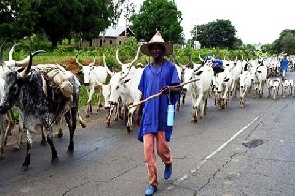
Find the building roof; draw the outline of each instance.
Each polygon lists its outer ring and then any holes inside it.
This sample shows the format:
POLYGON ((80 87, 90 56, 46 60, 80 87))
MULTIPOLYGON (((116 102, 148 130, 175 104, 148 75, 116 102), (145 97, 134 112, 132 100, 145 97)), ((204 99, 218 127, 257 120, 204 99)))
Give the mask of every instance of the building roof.
MULTIPOLYGON (((105 31, 100 33, 100 36, 113 37, 124 36, 125 34, 126 27, 124 26, 109 26, 105 31)), ((127 35, 129 35, 133 36, 134 34, 134 33, 128 26, 127 29, 127 35)))

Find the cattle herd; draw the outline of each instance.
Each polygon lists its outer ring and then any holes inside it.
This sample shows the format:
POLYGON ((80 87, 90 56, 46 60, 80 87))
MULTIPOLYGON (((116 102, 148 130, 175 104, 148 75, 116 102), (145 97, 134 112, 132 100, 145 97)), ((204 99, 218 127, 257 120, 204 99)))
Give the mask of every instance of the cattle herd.
MULTIPOLYGON (((13 127, 13 122, 12 108, 16 109, 19 113, 19 133, 13 148, 18 149, 20 145, 21 135, 24 129, 27 130, 27 146, 26 157, 22 165, 22 170, 26 171, 30 164, 30 157, 34 134, 41 131, 44 141, 50 145, 52 154, 51 159, 52 163, 58 163, 58 154, 54 146, 52 125, 65 120, 70 134, 70 139, 67 152, 74 153, 74 137, 77 121, 85 128, 85 123, 79 114, 78 104, 80 93, 80 83, 75 75, 58 64, 40 64, 32 66, 33 57, 46 51, 40 50, 31 53, 23 60, 19 61, 13 60, 12 56, 15 46, 12 47, 9 53, 9 59, 5 61, 3 57, 4 42, 0 49, 0 58, 2 69, 0 69, 0 124, 1 134, 0 159, 4 158, 4 147, 7 141, 8 134, 13 127), (26 68, 21 67, 22 64, 28 64, 26 68)), ((239 91, 240 107, 243 108, 251 92, 256 96, 276 99, 279 94, 285 97, 293 94, 294 81, 290 79, 282 79, 279 75, 280 58, 271 57, 262 57, 252 60, 237 59, 232 60, 223 58, 223 71, 214 73, 214 58, 204 60, 199 56, 201 63, 197 64, 191 61, 186 65, 181 64, 175 59, 175 65, 181 80, 182 92, 177 105, 177 111, 184 104, 187 92, 191 94, 192 112, 191 122, 196 122, 207 114, 207 99, 213 98, 215 105, 221 109, 226 109, 229 101, 237 97, 239 91), (264 88, 267 95, 263 96, 264 88)), ((87 111, 86 118, 92 114, 92 98, 95 90, 99 89, 99 97, 98 110, 101 106, 104 99, 105 109, 109 111, 105 121, 106 128, 110 126, 112 119, 116 120, 120 118, 125 120, 127 133, 131 132, 133 128, 133 116, 137 107, 129 107, 140 101, 141 94, 137 87, 144 68, 141 64, 134 65, 139 55, 139 46, 136 54, 131 63, 122 63, 119 58, 119 48, 116 52, 116 59, 122 70, 115 73, 109 69, 105 61, 105 55, 103 55, 103 65, 95 66, 95 59, 88 65, 81 64, 76 55, 76 62, 81 68, 84 80, 83 85, 87 86, 88 92, 87 111), (107 77, 111 77, 107 85, 107 77)), ((61 127, 55 136, 62 137, 63 133, 61 127)))

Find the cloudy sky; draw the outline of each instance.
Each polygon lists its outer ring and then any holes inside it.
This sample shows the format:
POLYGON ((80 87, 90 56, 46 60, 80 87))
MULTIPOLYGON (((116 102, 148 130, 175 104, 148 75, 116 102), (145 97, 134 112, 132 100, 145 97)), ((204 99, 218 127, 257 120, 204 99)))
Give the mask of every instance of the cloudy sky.
MULTIPOLYGON (((249 0, 245 1, 233 0, 175 0, 178 10, 182 12, 182 16, 183 20, 181 24, 183 28, 186 40, 187 39, 191 38, 190 31, 194 25, 206 24, 214 21, 217 19, 230 20, 237 31, 236 36, 241 39, 242 39, 243 43, 250 44, 257 44, 259 43, 263 44, 272 43, 275 39, 279 38, 279 34, 285 29, 295 29, 295 0, 274 0, 270 1, 258 0, 249 0)), ((144 0, 129 0, 136 5, 136 9, 138 12, 144 0)), ((123 20, 119 20, 119 25, 124 25, 123 20)))

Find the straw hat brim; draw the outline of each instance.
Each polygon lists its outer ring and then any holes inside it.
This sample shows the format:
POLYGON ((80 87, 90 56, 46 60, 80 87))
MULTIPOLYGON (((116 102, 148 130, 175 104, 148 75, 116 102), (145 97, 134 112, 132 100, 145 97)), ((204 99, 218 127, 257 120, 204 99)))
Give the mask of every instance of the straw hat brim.
POLYGON ((164 42, 151 42, 141 45, 140 50, 143 53, 148 56, 152 56, 152 54, 150 50, 149 51, 149 46, 151 45, 158 44, 163 45, 165 48, 165 52, 164 56, 168 56, 172 54, 173 50, 173 48, 171 44, 164 42))

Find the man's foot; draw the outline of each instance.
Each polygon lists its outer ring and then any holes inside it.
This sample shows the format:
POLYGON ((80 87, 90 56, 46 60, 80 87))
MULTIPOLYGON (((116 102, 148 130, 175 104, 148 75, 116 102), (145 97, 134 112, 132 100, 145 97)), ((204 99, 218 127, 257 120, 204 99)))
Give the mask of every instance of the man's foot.
POLYGON ((172 173, 172 163, 170 164, 165 164, 164 177, 165 179, 169 179, 172 173))
POLYGON ((149 185, 149 186, 145 191, 145 196, 151 196, 157 191, 157 187, 153 186, 154 185, 149 185))

